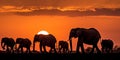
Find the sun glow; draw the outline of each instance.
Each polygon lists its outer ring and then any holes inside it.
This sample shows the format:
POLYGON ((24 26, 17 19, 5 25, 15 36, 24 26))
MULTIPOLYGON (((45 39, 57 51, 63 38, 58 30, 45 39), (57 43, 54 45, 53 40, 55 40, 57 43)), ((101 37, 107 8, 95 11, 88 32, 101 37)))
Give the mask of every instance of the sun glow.
POLYGON ((36 34, 40 34, 47 35, 50 33, 46 32, 48 31, 42 30, 36 34))

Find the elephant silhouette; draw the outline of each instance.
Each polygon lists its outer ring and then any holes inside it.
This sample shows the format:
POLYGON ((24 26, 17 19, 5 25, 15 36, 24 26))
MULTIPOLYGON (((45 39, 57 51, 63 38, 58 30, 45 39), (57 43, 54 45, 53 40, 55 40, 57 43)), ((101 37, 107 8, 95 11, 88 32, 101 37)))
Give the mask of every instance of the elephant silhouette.
POLYGON ((82 53, 86 53, 84 51, 83 43, 90 45, 94 45, 93 46, 91 53, 93 53, 95 48, 96 48, 97 52, 101 53, 100 52, 100 51, 97 45, 98 42, 101 37, 101 36, 98 30, 94 28, 88 28, 90 29, 82 28, 72 28, 70 32, 69 38, 70 44, 70 48, 72 53, 72 37, 77 38, 78 36, 78 39, 76 51, 77 52, 79 53, 79 49, 81 46, 81 49, 82 53))
POLYGON ((62 53, 60 52, 67 53, 68 51, 68 42, 66 41, 59 41, 59 52, 62 53))
POLYGON ((101 43, 102 48, 101 48, 103 53, 108 53, 112 52, 113 46, 114 44, 112 40, 108 39, 103 39, 101 43))
POLYGON ((47 53, 45 52, 47 52, 45 46, 46 46, 50 47, 50 51, 48 52, 56 52, 55 46, 56 40, 56 38, 51 34, 47 35, 39 34, 40 35, 36 35, 34 36, 33 47, 33 51, 35 51, 35 44, 36 42, 40 42, 40 46, 38 47, 40 47, 40 51, 43 52, 47 53), (42 51, 42 47, 44 50, 45 51, 42 51))
POLYGON ((13 38, 4 37, 3 39, 2 37, 1 43, 1 47, 4 49, 2 50, 6 50, 8 52, 14 52, 14 48, 15 42, 13 38))
POLYGON ((16 49, 18 52, 22 52, 23 54, 23 47, 27 48, 26 49, 26 53, 27 51, 29 54, 30 50, 30 47, 32 43, 31 42, 28 38, 17 38, 16 41, 16 46, 17 46, 17 43, 19 45, 18 48, 16 47, 16 49))

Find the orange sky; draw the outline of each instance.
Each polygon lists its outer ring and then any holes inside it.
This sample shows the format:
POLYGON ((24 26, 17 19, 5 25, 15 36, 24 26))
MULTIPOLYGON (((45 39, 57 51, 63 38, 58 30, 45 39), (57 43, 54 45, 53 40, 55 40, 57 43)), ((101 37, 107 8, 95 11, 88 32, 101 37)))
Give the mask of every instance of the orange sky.
MULTIPOLYGON (((120 37, 120 31, 119 33, 120 29, 119 25, 120 23, 120 17, 118 16, 91 16, 75 17, 59 16, 21 16, 13 15, 9 16, 7 15, 5 16, 0 16, 1 20, 0 21, 0 40, 3 37, 11 37, 15 39, 18 37, 28 38, 32 41, 33 41, 34 35, 40 31, 41 30, 45 30, 54 35, 57 39, 57 41, 62 40, 68 40, 69 34, 71 28, 79 27, 88 28, 93 27, 99 30, 100 33, 102 37, 102 39, 109 38, 113 40, 115 44, 115 45, 119 45, 120 41, 118 40, 120 40, 119 35, 120 37)), ((76 46, 75 48, 76 41, 72 41, 74 42, 73 47, 75 51, 76 46)), ((100 43, 98 44, 100 48, 100 43)))

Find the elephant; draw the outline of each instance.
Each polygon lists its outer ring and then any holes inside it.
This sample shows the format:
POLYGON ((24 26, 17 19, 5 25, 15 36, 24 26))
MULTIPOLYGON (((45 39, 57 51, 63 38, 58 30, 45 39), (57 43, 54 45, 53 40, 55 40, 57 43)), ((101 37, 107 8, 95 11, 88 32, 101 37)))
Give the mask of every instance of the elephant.
POLYGON ((82 28, 72 28, 70 32, 69 38, 70 44, 70 48, 72 53, 72 38, 75 37, 73 38, 78 38, 77 46, 76 51, 77 52, 79 53, 79 49, 81 46, 81 49, 82 53, 86 53, 84 51, 83 43, 90 45, 94 46, 93 47, 91 53, 93 53, 95 48, 96 48, 97 52, 100 53, 101 52, 98 47, 97 44, 98 42, 101 38, 101 36, 98 30, 94 28, 88 28, 90 29, 82 28))
POLYGON ((16 41, 16 45, 17 47, 17 44, 19 44, 18 48, 16 47, 16 49, 18 52, 22 52, 23 54, 23 47, 24 47, 28 50, 25 52, 30 52, 30 47, 32 43, 31 42, 28 38, 17 38, 16 41), (20 51, 20 49, 21 49, 21 50, 20 51))
POLYGON ((68 42, 66 41, 59 41, 59 52, 61 53, 63 50, 63 53, 67 53, 68 51, 68 42))
POLYGON ((93 47, 88 47, 87 46, 86 51, 87 54, 91 52, 92 48, 93 47))
POLYGON ((112 40, 110 39, 103 39, 101 43, 102 48, 101 48, 103 53, 106 53, 104 52, 108 53, 112 52, 113 46, 114 44, 112 40))
POLYGON ((40 42, 40 46, 38 47, 40 47, 40 51, 41 53, 45 52, 46 53, 47 52, 45 46, 46 46, 50 47, 50 51, 48 52, 54 52, 52 51, 56 52, 55 46, 56 40, 56 38, 51 34, 45 35, 41 34, 37 35, 37 33, 34 37, 33 46, 33 51, 35 51, 35 44, 36 42, 40 42), (44 50, 43 52, 42 50, 42 46, 44 50))
POLYGON ((6 51, 14 52, 14 48, 15 42, 13 38, 4 37, 3 39, 2 37, 1 44, 1 45, 4 51, 5 47, 6 47, 6 51))

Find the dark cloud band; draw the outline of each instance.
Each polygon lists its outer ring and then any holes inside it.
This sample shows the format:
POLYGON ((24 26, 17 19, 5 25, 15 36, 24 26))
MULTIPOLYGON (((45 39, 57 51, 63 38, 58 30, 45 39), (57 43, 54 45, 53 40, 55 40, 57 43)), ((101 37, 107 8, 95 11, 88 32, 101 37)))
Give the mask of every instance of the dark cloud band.
POLYGON ((28 16, 41 15, 50 15, 63 16, 104 16, 102 15, 107 16, 120 16, 120 8, 113 8, 115 9, 107 8, 95 8, 94 11, 92 10, 81 11, 77 10, 68 10, 64 11, 57 9, 44 9, 34 10, 30 12, 13 12, 14 14, 19 15, 28 16))

